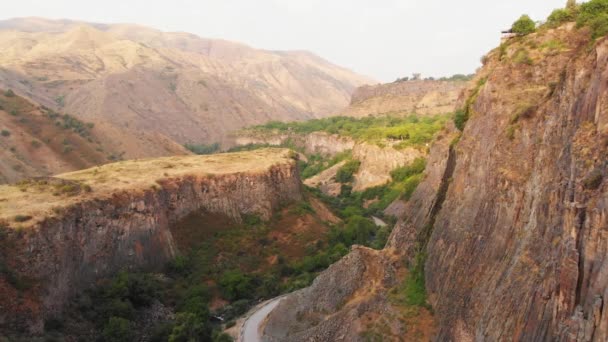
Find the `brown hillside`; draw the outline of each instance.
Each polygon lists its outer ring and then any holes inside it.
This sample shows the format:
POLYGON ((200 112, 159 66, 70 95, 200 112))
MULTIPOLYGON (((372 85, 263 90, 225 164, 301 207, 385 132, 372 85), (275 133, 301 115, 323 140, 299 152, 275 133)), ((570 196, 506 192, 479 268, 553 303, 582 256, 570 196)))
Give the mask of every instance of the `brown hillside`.
POLYGON ((227 132, 243 127, 273 120, 299 120, 329 115, 347 106, 352 91, 369 80, 325 61, 307 52, 277 52, 258 50, 237 43, 205 39, 186 33, 167 33, 135 25, 109 25, 27 18, 0 22, 0 84, 51 108, 65 110, 85 120, 103 121, 125 131, 119 138, 131 137, 132 143, 126 143, 124 149, 127 157, 138 157, 140 144, 146 143, 138 134, 162 134, 179 143, 221 141, 227 132))
POLYGON ((73 170, 107 162, 111 158, 117 158, 111 151, 106 151, 102 145, 96 140, 94 127, 90 128, 83 122, 84 128, 80 134, 74 130, 79 123, 75 121, 70 128, 70 119, 59 114, 39 108, 26 100, 17 96, 7 97, 3 90, 0 95, 0 127, 2 131, 0 139, 0 182, 12 182, 24 177, 39 176, 51 174, 62 171, 73 170))

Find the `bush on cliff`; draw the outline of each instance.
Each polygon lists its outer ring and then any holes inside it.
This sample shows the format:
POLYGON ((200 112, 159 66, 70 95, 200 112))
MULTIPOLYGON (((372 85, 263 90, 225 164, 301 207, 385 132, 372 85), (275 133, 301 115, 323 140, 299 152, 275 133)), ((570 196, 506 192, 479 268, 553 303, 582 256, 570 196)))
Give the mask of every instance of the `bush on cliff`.
POLYGON ((515 33, 521 35, 527 35, 536 31, 536 25, 534 21, 527 15, 522 15, 518 20, 514 22, 511 29, 513 33, 515 33))
POLYGON ((354 174, 358 171, 361 163, 357 160, 350 160, 343 165, 337 172, 335 178, 337 182, 342 183, 347 183, 352 182, 354 178, 354 174))
POLYGON ((422 158, 417 158, 410 164, 405 166, 399 167, 390 172, 391 177, 394 181, 399 182, 403 181, 412 176, 416 174, 422 173, 425 169, 426 165, 426 159, 422 158))
POLYGON ((566 8, 562 9, 557 9, 553 11, 547 20, 547 24, 553 27, 558 26, 564 23, 574 21, 576 20, 576 13, 570 9, 566 8))
POLYGON ((598 38, 608 34, 608 0, 592 0, 585 3, 581 4, 577 20, 577 27, 587 26, 591 28, 593 38, 598 38))

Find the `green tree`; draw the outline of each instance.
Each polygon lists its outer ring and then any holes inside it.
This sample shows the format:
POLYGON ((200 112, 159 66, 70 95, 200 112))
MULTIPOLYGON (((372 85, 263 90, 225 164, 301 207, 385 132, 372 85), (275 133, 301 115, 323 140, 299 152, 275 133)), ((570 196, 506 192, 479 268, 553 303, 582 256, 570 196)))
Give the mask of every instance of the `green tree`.
POLYGON ((536 25, 534 21, 527 15, 522 15, 517 21, 513 23, 512 28, 512 32, 521 35, 526 35, 535 32, 536 28, 536 25))
POLYGON ((210 329, 206 322, 196 315, 192 313, 177 313, 174 327, 168 339, 169 342, 183 342, 206 341, 210 340, 210 329))
POLYGON ((14 97, 15 95, 15 94, 12 89, 7 89, 9 90, 5 91, 4 95, 7 97, 14 97))
POLYGON ((343 165, 337 172, 335 178, 337 182, 342 183, 347 183, 351 182, 354 178, 354 174, 359 170, 360 165, 360 161, 356 160, 350 160, 343 165))
POLYGON ((252 280, 249 276, 243 273, 239 270, 230 270, 223 273, 219 282, 220 287, 221 291, 225 298, 231 300, 231 301, 240 299, 249 298, 252 296, 254 287, 253 288, 252 280))
POLYGON ((591 28, 593 38, 598 38, 608 34, 608 0, 591 0, 580 5, 580 8, 577 21, 577 26, 580 27, 587 26, 591 28))
POLYGON ((108 322, 105 326, 103 330, 103 336, 105 341, 112 342, 129 342, 134 340, 134 336, 131 324, 129 320, 119 317, 111 317, 108 322))

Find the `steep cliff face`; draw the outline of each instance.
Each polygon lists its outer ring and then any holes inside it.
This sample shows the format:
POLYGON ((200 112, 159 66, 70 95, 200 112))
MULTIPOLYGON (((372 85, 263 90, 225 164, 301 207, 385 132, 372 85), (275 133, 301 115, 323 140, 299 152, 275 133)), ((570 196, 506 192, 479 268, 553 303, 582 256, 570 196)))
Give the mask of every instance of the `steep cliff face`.
POLYGON ((382 147, 364 142, 359 142, 351 138, 323 132, 314 132, 307 134, 273 134, 253 135, 247 134, 235 136, 235 145, 259 144, 280 145, 289 141, 304 149, 306 153, 332 156, 351 149, 353 158, 362 162, 359 170, 355 175, 353 190, 358 191, 390 182, 390 172, 396 168, 410 163, 417 158, 426 156, 427 152, 417 148, 409 147, 401 149, 396 149, 390 146, 382 147))
POLYGON ((205 157, 180 157, 119 163, 59 176, 55 179, 40 179, 16 186, 4 186, 0 188, 1 218, 4 222, 2 243, 3 261, 20 277, 30 280, 33 285, 26 293, 29 302, 26 306, 17 298, 6 277, 0 277, 0 296, 3 308, 0 318, 0 326, 10 327, 12 331, 28 328, 35 331, 40 331, 43 317, 61 310, 70 297, 94 283, 96 279, 110 275, 124 268, 156 270, 177 253, 170 226, 192 212, 201 211, 226 215, 239 222, 242 214, 255 214, 268 219, 276 208, 286 203, 301 199, 300 182, 295 161, 290 158, 287 150, 276 149, 205 157), (49 193, 48 185, 55 191, 61 191, 66 184, 92 190, 67 198, 49 193), (23 200, 32 204, 24 207, 23 200), (53 187, 59 181, 62 187, 53 187))
MULTIPOLYGON (((435 341, 606 341, 608 337, 608 311, 605 301, 608 295, 607 240, 606 236, 608 199, 606 188, 608 140, 608 40, 590 41, 588 32, 566 25, 556 29, 542 29, 537 33, 511 40, 485 57, 485 66, 461 99, 470 116, 461 137, 452 129, 432 147, 424 180, 401 210, 405 213, 395 228, 383 253, 396 253, 412 264, 426 255, 425 276, 428 298, 433 307, 437 330, 435 341)), ((331 336, 337 340, 362 340, 361 336, 341 334, 340 319, 354 307, 326 307, 321 295, 313 295, 316 287, 331 292, 344 284, 331 279, 342 276, 337 265, 325 272, 309 290, 306 299, 314 303, 307 306, 297 296, 279 305, 278 312, 290 308, 304 308, 301 315, 285 323, 295 332, 311 339, 331 336), (330 312, 315 324, 315 312, 330 312)), ((267 333, 271 336, 277 333, 273 320, 285 319, 272 314, 267 333)), ((352 267, 371 267, 363 260, 352 267)), ((358 277, 350 276, 340 279, 349 283, 358 277)), ((361 304, 358 320, 368 306, 361 304)), ((353 258, 362 252, 356 251, 348 258, 353 258)), ((361 290, 369 285, 359 284, 361 290)))
POLYGON ((468 85, 466 81, 441 81, 421 80, 417 81, 398 82, 376 85, 367 85, 357 88, 352 96, 350 106, 341 113, 341 115, 359 117, 371 115, 392 114, 400 114, 407 115, 414 113, 425 115, 434 115, 444 113, 450 113, 454 111, 461 91, 468 85))
MULTIPOLYGON (((426 283, 439 326, 437 340, 478 341, 519 340, 556 341, 605 341, 608 337, 608 314, 605 302, 608 295, 606 221, 607 200, 605 183, 608 130, 608 113, 605 104, 608 99, 608 43, 604 38, 591 43, 586 32, 564 26, 513 40, 488 55, 486 64, 478 77, 476 89, 470 90, 471 116, 449 162, 444 163, 443 174, 453 173, 441 208, 434 217, 422 220, 414 219, 398 228, 396 236, 413 227, 418 238, 431 233, 427 248, 426 283)), ((399 248, 410 249, 412 243, 402 243, 399 248)), ((426 191, 424 182, 419 191, 426 191)))

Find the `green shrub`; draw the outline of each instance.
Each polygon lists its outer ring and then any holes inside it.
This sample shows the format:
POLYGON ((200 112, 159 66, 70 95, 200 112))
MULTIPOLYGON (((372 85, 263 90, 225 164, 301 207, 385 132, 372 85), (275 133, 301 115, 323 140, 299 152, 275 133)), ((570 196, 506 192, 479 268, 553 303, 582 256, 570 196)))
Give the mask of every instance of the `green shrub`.
POLYGON ((211 330, 207 323, 202 319, 194 314, 190 313, 178 313, 176 315, 174 327, 168 339, 169 342, 174 342, 205 341, 210 339, 211 330))
POLYGON ((361 163, 357 160, 350 160, 343 165, 336 173, 335 180, 340 183, 348 183, 354 180, 354 174, 358 171, 361 163))
POLYGON ((329 168, 339 163, 344 160, 350 159, 352 156, 351 150, 347 150, 336 154, 335 156, 330 158, 317 154, 310 155, 307 162, 301 162, 301 176, 304 180, 312 177, 329 168))
POLYGON ((6 137, 10 136, 11 135, 10 131, 3 129, 0 133, 1 136, 6 137))
POLYGON ((263 132, 272 131, 291 132, 301 134, 306 134, 321 131, 351 137, 358 140, 380 145, 387 139, 402 141, 395 148, 401 148, 409 146, 419 146, 431 141, 435 133, 442 129, 447 118, 445 115, 420 118, 415 115, 410 115, 405 117, 394 117, 390 116, 368 117, 358 119, 350 117, 334 117, 291 123, 273 122, 251 128, 251 130, 263 132))
POLYGON ((184 276, 190 273, 192 269, 192 262, 190 258, 186 256, 182 255, 178 255, 172 260, 168 263, 167 268, 168 273, 176 275, 180 275, 184 276))
POLYGON ((4 96, 9 97, 14 97, 15 95, 15 94, 12 89, 9 89, 4 92, 4 96))
POLYGON ((225 333, 220 333, 222 332, 215 331, 212 337, 212 341, 215 342, 232 342, 234 341, 232 337, 229 335, 225 333))
POLYGON ((529 54, 527 50, 523 48, 520 48, 515 54, 513 59, 514 63, 519 64, 533 65, 533 61, 529 54))
POLYGON ((128 342, 133 341, 134 337, 132 325, 130 321, 123 318, 117 317, 111 317, 105 326, 103 330, 103 336, 105 341, 112 342, 128 342))
POLYGON ((468 114, 465 110, 460 109, 455 112, 454 117, 454 123, 457 128, 461 131, 463 131, 467 121, 468 121, 468 114))
POLYGON ((579 14, 577 20, 577 27, 587 26, 591 28, 593 38, 598 38, 608 34, 608 0, 591 0, 580 5, 579 14))
POLYGON ((400 167, 393 170, 390 174, 393 180, 394 181, 399 182, 403 181, 413 175, 422 173, 425 169, 426 165, 426 158, 416 158, 413 162, 406 166, 400 167))
POLYGON ((219 281, 219 285, 223 296, 227 299, 232 300, 251 298, 253 294, 253 286, 252 279, 247 275, 240 271, 241 270, 230 270, 223 273, 219 281))
POLYGON ((405 301, 408 305, 417 306, 427 306, 426 297, 426 293, 424 273, 424 265, 426 258, 424 254, 416 255, 415 265, 411 268, 404 284, 404 291, 405 301))
POLYGON ((547 24, 551 26, 557 26, 562 24, 566 22, 574 21, 575 19, 575 13, 570 9, 567 8, 563 9, 558 9, 554 10, 548 18, 547 20, 547 24))
POLYGON ((513 33, 515 33, 521 35, 527 35, 536 31, 536 25, 534 21, 527 15, 522 15, 518 20, 514 22, 511 29, 513 33))
POLYGON ((215 143, 211 144, 185 144, 184 147, 194 153, 198 155, 207 155, 217 153, 220 149, 220 144, 218 143, 215 143))
POLYGON ((412 176, 405 180, 403 184, 403 188, 401 198, 405 200, 409 200, 419 184, 422 180, 424 175, 420 174, 416 175, 412 176))

